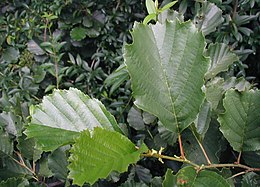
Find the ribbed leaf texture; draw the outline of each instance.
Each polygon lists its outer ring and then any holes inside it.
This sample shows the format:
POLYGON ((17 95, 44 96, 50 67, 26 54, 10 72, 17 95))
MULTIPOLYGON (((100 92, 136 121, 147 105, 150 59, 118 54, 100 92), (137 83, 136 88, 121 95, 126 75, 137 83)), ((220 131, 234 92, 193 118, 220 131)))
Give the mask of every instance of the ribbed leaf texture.
POLYGON ((211 44, 206 52, 209 57, 210 55, 211 61, 210 66, 208 71, 205 76, 206 79, 210 79, 214 77, 219 73, 225 71, 227 71, 230 65, 239 60, 238 56, 234 53, 230 51, 230 49, 227 44, 221 43, 217 43, 215 44, 211 44))
POLYGON ((115 171, 123 172, 127 170, 129 164, 137 162, 140 158, 140 154, 147 151, 147 147, 143 144, 139 149, 128 139, 124 136, 117 132, 104 129, 100 128, 95 128, 92 134, 87 130, 82 132, 74 145, 71 150, 71 155, 69 159, 71 163, 68 167, 70 172, 68 177, 73 179, 73 183, 82 186, 86 182, 92 184, 100 178, 106 178, 110 172, 115 171))
POLYGON ((84 94, 80 91, 74 88, 70 88, 69 90, 55 90, 53 94, 45 97, 40 105, 35 106, 31 115, 32 119, 30 124, 25 132, 29 138, 33 137, 37 140, 37 145, 41 147, 42 150, 46 151, 50 151, 55 149, 62 145, 73 142, 74 137, 78 136, 79 132, 88 129, 92 131, 94 127, 102 127, 107 129, 116 130, 121 132, 113 116, 107 111, 102 103, 96 99, 92 99, 88 96, 84 94))
POLYGON ((189 126, 196 117, 204 98, 204 95, 201 90, 204 75, 208 67, 208 60, 203 55, 205 44, 205 40, 201 32, 199 32, 191 22, 181 23, 176 19, 172 21, 167 21, 162 24, 151 25, 135 24, 132 34, 134 42, 125 46, 125 60, 131 79, 133 94, 136 100, 134 104, 143 110, 155 115, 169 130, 176 132, 180 132, 189 126))
POLYGON ((192 167, 184 167, 186 168, 182 168, 177 174, 177 186, 194 187, 208 187, 213 185, 215 187, 228 187, 230 186, 226 180, 220 175, 212 171, 203 170, 198 172, 192 167))
POLYGON ((232 90, 227 91, 225 95, 224 103, 225 113, 220 115, 218 119, 220 123, 220 129, 224 136, 228 141, 231 145, 235 151, 253 151, 260 150, 260 90, 252 90, 241 92, 241 93, 233 89, 232 90))

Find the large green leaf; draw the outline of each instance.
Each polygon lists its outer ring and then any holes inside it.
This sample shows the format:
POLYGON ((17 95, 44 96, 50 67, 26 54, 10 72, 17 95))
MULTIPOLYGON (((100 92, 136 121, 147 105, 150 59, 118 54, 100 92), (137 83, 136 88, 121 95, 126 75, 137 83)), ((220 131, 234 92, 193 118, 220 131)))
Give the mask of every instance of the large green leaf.
POLYGON ((218 119, 221 125, 220 129, 225 137, 229 142, 235 151, 253 151, 260 150, 260 124, 259 126, 260 118, 260 90, 252 90, 241 92, 241 93, 233 89, 232 90, 227 91, 225 95, 224 103, 225 113, 220 115, 218 119))
POLYGON ((177 187, 177 177, 174 175, 173 174, 171 170, 169 169, 167 169, 167 171, 165 175, 165 178, 163 182, 163 187, 177 187))
POLYGON ((13 152, 13 143, 9 137, 9 136, 6 132, 5 133, 1 127, 0 128, 0 141, 1 139, 0 148, 0 157, 2 153, 6 154, 7 155, 11 155, 13 152))
POLYGON ((127 170, 129 164, 136 163, 139 159, 141 153, 147 151, 147 147, 143 144, 139 149, 128 139, 124 136, 117 132, 111 131, 105 129, 99 128, 95 128, 92 134, 87 130, 82 132, 74 145, 71 150, 71 155, 69 159, 71 163, 68 167, 70 171, 69 177, 73 179, 74 184, 82 185, 86 182, 92 184, 100 178, 106 178, 112 171, 116 171, 123 172, 127 170))
POLYGON ((205 40, 201 32, 199 32, 191 22, 180 23, 177 19, 171 21, 167 21, 162 24, 158 23, 154 25, 135 24, 132 34, 134 42, 130 45, 125 45, 125 62, 129 71, 132 83, 133 94, 136 99, 135 105, 143 110, 155 115, 169 130, 176 132, 180 132, 190 125, 190 124, 196 117, 204 98, 204 94, 201 90, 203 83, 203 78, 208 66, 208 60, 203 55, 205 44, 205 40))
POLYGON ((194 187, 208 187, 214 185, 214 187, 229 187, 229 185, 227 181, 220 175, 212 171, 203 170, 198 172, 192 167, 190 166, 182 169, 177 173, 177 186, 194 187))
POLYGON ((96 99, 92 99, 88 96, 84 94, 80 91, 74 88, 70 88, 69 90, 55 90, 53 94, 44 98, 41 104, 32 109, 31 115, 32 117, 31 124, 27 127, 26 134, 29 138, 34 137, 37 142, 37 145, 41 147, 42 150, 49 151, 53 150, 63 145, 73 142, 75 137, 78 136, 79 132, 88 129, 92 131, 94 127, 102 127, 108 129, 113 129, 121 132, 113 116, 107 111, 102 103, 96 99))
POLYGON ((227 71, 230 65, 236 61, 240 60, 239 59, 238 56, 234 53, 230 51, 230 49, 227 44, 221 43, 217 43, 215 44, 211 44, 208 49, 206 53, 207 55, 211 57, 211 61, 210 66, 205 76, 206 79, 210 79, 214 77, 219 73, 225 71, 227 71))

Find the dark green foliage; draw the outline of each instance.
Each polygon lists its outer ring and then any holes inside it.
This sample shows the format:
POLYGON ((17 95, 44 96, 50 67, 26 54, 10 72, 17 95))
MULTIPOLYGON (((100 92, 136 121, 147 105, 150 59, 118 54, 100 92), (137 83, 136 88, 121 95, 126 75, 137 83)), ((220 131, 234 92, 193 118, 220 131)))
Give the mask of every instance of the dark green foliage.
MULTIPOLYGON (((55 88, 66 89, 73 87, 77 88, 92 97, 100 99, 106 107, 115 117, 125 135, 139 147, 143 142, 150 148, 158 149, 165 147, 164 154, 171 155, 179 155, 179 149, 177 145, 177 134, 166 129, 156 117, 133 106, 128 72, 123 63, 123 53, 122 48, 125 42, 131 43, 132 39, 129 32, 133 27, 134 21, 141 21, 146 17, 145 1, 131 0, 26 0, 1 0, 0 5, 0 186, 29 186, 53 185, 70 186, 72 182, 68 178, 67 160, 69 153, 70 146, 61 147, 53 152, 43 152, 36 147, 35 139, 27 139, 24 130, 30 121, 29 114, 29 106, 40 103, 44 95, 51 93, 55 88)), ((239 60, 235 59, 224 71, 217 72, 218 77, 208 76, 206 86, 206 97, 212 106, 210 113, 212 119, 203 119, 207 115, 203 113, 197 121, 205 121, 205 127, 200 135, 189 129, 184 131, 184 146, 187 152, 187 158, 193 158, 200 163, 207 163, 198 145, 190 145, 199 139, 209 152, 210 159, 216 163, 235 162, 239 154, 230 147, 218 129, 216 118, 218 114, 224 111, 223 104, 224 93, 231 87, 241 92, 252 87, 249 82, 259 87, 260 81, 260 65, 259 61, 260 41, 260 0, 215 0, 201 1, 179 0, 171 9, 179 11, 182 15, 167 12, 173 16, 183 17, 185 21, 190 19, 205 33, 207 46, 214 47, 216 42, 225 43, 228 49, 238 54, 239 60), (211 30, 208 25, 203 31, 204 16, 208 14, 209 2, 214 3, 218 9, 219 18, 211 30)), ((157 160, 144 158, 136 165, 131 166, 127 172, 122 174, 113 173, 105 180, 99 180, 94 186, 154 186, 171 184, 178 179, 176 174, 180 169, 180 164, 172 161, 165 161, 164 165, 157 160), (168 167, 174 170, 174 176, 168 169, 166 179, 164 176, 168 167)), ((250 172, 245 175, 236 178, 238 185, 247 186, 257 186, 259 182, 259 173, 250 172)), ((259 167, 259 151, 243 152, 241 162, 252 167, 259 167)), ((171 0, 162 0, 158 2, 161 8, 171 0)), ((236 170, 228 170, 231 174, 227 178, 239 172, 236 170)), ((165 18, 161 16, 157 19, 161 21, 165 18)))

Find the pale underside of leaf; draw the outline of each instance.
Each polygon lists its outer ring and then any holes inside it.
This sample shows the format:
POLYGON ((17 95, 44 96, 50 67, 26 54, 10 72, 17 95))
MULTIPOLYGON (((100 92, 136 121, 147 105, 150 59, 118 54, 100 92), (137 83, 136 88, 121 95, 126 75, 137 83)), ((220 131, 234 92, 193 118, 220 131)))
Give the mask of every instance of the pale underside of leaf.
POLYGON ((176 19, 169 22, 167 21, 163 24, 150 25, 136 24, 132 33, 133 40, 133 44, 125 46, 125 60, 131 79, 133 94, 136 100, 135 103, 138 107, 158 117, 161 122, 170 130, 174 132, 180 132, 189 126, 191 122, 195 119, 204 98, 201 88, 203 84, 203 78, 208 66, 208 59, 203 56, 205 41, 201 32, 198 32, 194 25, 190 22, 181 23, 176 19))
POLYGON ((225 113, 220 115, 218 119, 221 125, 220 129, 225 137, 229 142, 235 151, 253 151, 260 150, 260 90, 253 90, 245 91, 240 93, 233 89, 232 89, 227 92, 225 96, 224 103, 225 113))
POLYGON ((230 49, 227 44, 221 43, 217 43, 215 44, 211 44, 208 49, 207 51, 207 55, 211 57, 211 61, 209 69, 205 76, 206 79, 210 79, 214 77, 219 73, 225 71, 227 71, 230 65, 239 60, 238 56, 234 53, 230 51, 230 49))
POLYGON ((96 127, 101 127, 107 129, 116 130, 121 132, 115 119, 105 108, 103 104, 99 101, 95 99, 92 99, 78 90, 73 88, 68 89, 70 90, 55 90, 53 94, 49 96, 44 97, 42 103, 34 108, 32 114, 31 113, 32 118, 31 122, 27 128, 25 132, 29 138, 33 137, 37 140, 37 145, 41 147, 42 150, 48 151, 53 150, 63 145, 74 142, 74 137, 76 137, 79 132, 88 129, 91 131, 96 127))
POLYGON ((138 161, 141 153, 147 151, 147 147, 143 144, 138 150, 133 143, 124 136, 119 133, 99 128, 95 128, 91 136, 90 132, 86 130, 82 132, 71 150, 71 155, 69 159, 71 163, 69 166, 70 172, 69 177, 73 179, 74 184, 82 185, 86 182, 92 184, 100 178, 106 178, 112 171, 116 171, 123 172, 127 170, 129 164, 134 163, 138 161))

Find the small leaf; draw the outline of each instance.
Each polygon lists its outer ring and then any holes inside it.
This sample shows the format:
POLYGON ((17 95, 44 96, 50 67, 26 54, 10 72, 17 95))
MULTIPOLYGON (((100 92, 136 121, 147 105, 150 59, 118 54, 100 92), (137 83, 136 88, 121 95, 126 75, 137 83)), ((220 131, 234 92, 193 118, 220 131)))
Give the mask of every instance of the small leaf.
POLYGON ((147 15, 143 21, 143 24, 146 25, 152 20, 155 20, 156 22, 156 16, 158 16, 154 13, 152 14, 147 15))
POLYGON ((145 2, 148 13, 149 14, 156 14, 156 10, 155 3, 151 0, 146 0, 146 2, 145 2))
POLYGON ((50 169, 54 175, 54 176, 60 180, 65 181, 67 179, 68 171, 67 167, 68 165, 67 157, 66 152, 70 147, 71 146, 65 146, 55 150, 49 157, 48 161, 48 165, 50 169))
POLYGON ((245 173, 247 174, 243 175, 242 183, 242 187, 259 187, 260 185, 260 176, 253 172, 248 172, 250 173, 245 173))
POLYGON ((230 51, 229 47, 225 44, 224 43, 220 44, 221 43, 217 43, 215 44, 210 44, 210 45, 206 53, 209 57, 210 55, 211 61, 210 66, 205 76, 206 79, 210 79, 214 77, 219 73, 225 71, 227 71, 230 65, 239 60, 238 56, 234 53, 230 51))
POLYGON ((33 54, 38 55, 44 55, 45 53, 45 52, 34 40, 30 40, 27 44, 27 47, 29 51, 33 54))
POLYGON ((147 147, 143 144, 138 150, 133 143, 124 136, 119 133, 99 128, 95 128, 92 134, 92 136, 88 130, 82 132, 74 145, 71 150, 71 155, 69 159, 71 163, 68 167, 70 171, 69 178, 73 178, 73 183, 81 186, 86 182, 92 184, 100 178, 105 178, 113 171, 123 172, 127 170, 129 164, 137 162, 140 158, 140 154, 147 151, 147 147))
POLYGON ((4 154, 8 155, 12 155, 13 151, 13 143, 9 137, 9 135, 3 131, 3 130, 0 126, 0 141, 1 139, 0 148, 0 154, 1 156, 3 152, 4 154))
POLYGON ((174 174, 173 176, 172 170, 168 169, 167 170, 167 171, 165 175, 165 178, 163 182, 163 187, 177 187, 177 178, 174 174))
POLYGON ((167 4, 159 10, 161 11, 162 12, 170 8, 176 4, 177 2, 178 1, 174 1, 172 2, 171 2, 167 4))
POLYGON ((0 182, 0 187, 21 187, 28 186, 29 184, 28 180, 24 178, 8 178, 7 180, 3 181, 0 182))
POLYGON ((260 129, 259 125, 260 117, 260 90, 253 90, 245 91, 240 93, 232 88, 231 90, 227 91, 225 95, 224 103, 225 113, 220 115, 219 116, 218 120, 221 126, 220 129, 225 137, 231 145, 235 151, 255 151, 260 149, 260 129))
POLYGON ((4 50, 3 49, 2 58, 5 62, 9 63, 17 61, 20 56, 20 54, 19 50, 12 47, 10 47, 4 50))
POLYGON ((71 38, 76 41, 80 41, 86 37, 87 33, 87 29, 80 27, 75 27, 77 28, 73 28, 70 33, 71 38))
POLYGON ((144 122, 142 118, 142 115, 141 110, 140 110, 137 108, 133 106, 133 108, 132 106, 128 114, 127 121, 130 124, 128 125, 132 127, 136 130, 143 130, 145 127, 144 122))
POLYGON ((229 187, 229 183, 220 175, 212 171, 203 170, 198 172, 192 167, 190 165, 189 167, 185 167, 180 170, 177 174, 177 186, 198 187, 196 186, 203 187, 207 187, 212 186, 213 183, 214 185, 214 187, 229 187))
POLYGON ((199 112, 197 117, 194 123, 195 123, 195 125, 197 133, 198 133, 203 137, 204 137, 209 127, 209 126, 211 119, 211 104, 205 100, 201 107, 200 112, 199 112))

